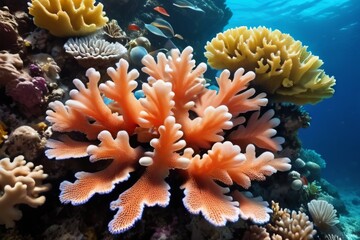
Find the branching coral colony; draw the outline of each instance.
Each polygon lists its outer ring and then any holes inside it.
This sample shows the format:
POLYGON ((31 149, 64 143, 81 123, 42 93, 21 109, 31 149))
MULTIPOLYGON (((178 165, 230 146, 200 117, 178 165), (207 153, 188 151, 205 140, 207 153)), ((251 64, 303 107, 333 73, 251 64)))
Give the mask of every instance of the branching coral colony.
POLYGON ((168 205, 170 199, 169 186, 165 180, 171 170, 176 171, 183 176, 184 181, 181 187, 184 191, 183 203, 189 212, 196 214, 201 212, 208 221, 215 225, 225 225, 227 221, 237 221, 239 217, 261 223, 268 221, 270 210, 267 203, 260 197, 255 198, 249 192, 231 191, 225 185, 230 186, 236 184, 246 189, 250 187, 252 180, 263 180, 277 171, 288 171, 290 167, 289 158, 274 158, 273 153, 266 151, 256 157, 255 147, 272 151, 280 150, 284 138, 276 137, 275 127, 279 124, 279 120, 273 117, 274 113, 271 109, 260 116, 260 108, 268 103, 264 93, 255 95, 255 89, 248 89, 248 84, 256 77, 253 72, 244 73, 243 69, 237 70, 231 80, 229 71, 224 70, 217 80, 219 87, 218 93, 205 87, 205 80, 202 75, 208 67, 203 62, 197 66, 192 58, 192 47, 187 47, 181 53, 177 50, 172 50, 169 58, 160 52, 157 57, 157 61, 149 55, 143 58, 143 72, 149 75, 147 83, 143 83, 142 87, 145 97, 138 100, 133 93, 137 86, 138 70, 128 71, 128 63, 121 58, 116 69, 108 68, 110 80, 97 86, 101 75, 91 67, 86 73, 89 80, 86 86, 78 79, 73 80, 77 89, 70 92, 71 99, 64 104, 58 101, 51 103, 47 115, 47 120, 52 123, 53 130, 60 132, 83 132, 89 142, 79 142, 64 133, 58 140, 53 139, 48 141, 46 155, 50 158, 63 159, 89 156, 91 162, 112 159, 110 165, 104 169, 95 173, 81 172, 76 173, 77 180, 73 183, 65 181, 60 185, 61 192, 60 197, 61 202, 75 205, 85 203, 96 193, 105 194, 113 190, 116 184, 127 180, 132 172, 143 166, 147 167, 142 176, 134 185, 122 193, 116 201, 111 202, 110 208, 118 211, 109 225, 109 230, 113 233, 121 233, 132 227, 137 220, 141 218, 144 207, 158 205, 164 207, 168 205), (129 136, 136 138, 137 146, 130 146, 129 136), (111 99, 112 103, 105 105, 103 97, 111 99), (249 112, 253 112, 247 120, 243 115, 249 112), (93 146, 96 137, 100 143, 93 146), (217 182, 223 182, 222 187, 217 182))

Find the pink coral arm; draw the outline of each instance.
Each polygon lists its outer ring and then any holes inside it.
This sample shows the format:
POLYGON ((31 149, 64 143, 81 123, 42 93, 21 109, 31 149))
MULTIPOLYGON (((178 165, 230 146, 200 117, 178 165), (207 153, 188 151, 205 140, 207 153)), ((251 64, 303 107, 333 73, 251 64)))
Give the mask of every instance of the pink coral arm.
MULTIPOLYGON (((225 195, 230 190, 227 188, 221 187, 213 180, 218 180, 223 182, 226 184, 231 185, 232 181, 227 171, 237 165, 239 161, 243 160, 244 156, 240 153, 240 149, 238 146, 234 146, 231 142, 225 142, 223 143, 215 143, 211 150, 201 158, 198 154, 191 158, 189 167, 187 170, 189 176, 186 182, 180 187, 184 189, 185 196, 183 200, 185 207, 192 213, 202 213, 207 220, 218 226, 222 226, 226 224, 226 221, 237 221, 239 214, 238 203, 233 201, 231 196, 225 195)), ((188 149, 184 153, 183 157, 191 157, 193 151, 188 149)))
POLYGON ((114 100, 115 105, 118 107, 122 115, 124 122, 124 124, 121 129, 126 131, 130 134, 132 134, 138 123, 139 115, 142 109, 140 103, 135 97, 132 91, 137 87, 137 83, 135 80, 139 75, 138 71, 134 69, 128 72, 129 65, 127 61, 121 58, 118 64, 117 69, 111 67, 106 70, 108 74, 112 80, 107 81, 99 86, 100 91, 108 98, 114 100))
POLYGON ((98 147, 93 145, 89 146, 87 150, 90 155, 90 160, 95 161, 105 159, 113 159, 110 165, 103 170, 93 173, 79 172, 74 175, 78 179, 73 183, 66 181, 62 182, 60 186, 61 193, 60 198, 61 202, 66 203, 70 202, 74 205, 82 204, 92 197, 96 193, 104 194, 109 192, 114 188, 116 183, 124 181, 128 179, 129 173, 133 171, 133 165, 139 158, 142 152, 140 147, 134 149, 129 144, 129 137, 125 131, 120 131, 115 139, 113 139, 109 131, 104 131, 99 134, 100 145, 98 147))
POLYGON ((245 220, 251 219, 249 220, 251 220, 257 224, 263 224, 269 221, 270 217, 269 213, 273 212, 272 211, 269 207, 268 209, 269 204, 265 201, 263 201, 262 197, 253 197, 253 195, 249 192, 244 192, 242 193, 236 190, 232 193, 231 194, 234 199, 235 200, 239 203, 240 213, 241 218, 245 220))
POLYGON ((50 139, 47 141, 46 146, 48 148, 45 152, 46 155, 49 159, 54 158, 58 160, 72 158, 78 158, 88 156, 87 149, 87 147, 91 144, 88 142, 76 141, 72 139, 68 136, 66 135, 61 135, 58 140, 50 139))
MULTIPOLYGON (((233 221, 237 220, 237 214, 239 209, 234 210, 236 205, 233 201, 232 197, 224 194, 228 192, 228 189, 219 186, 213 181, 217 180, 222 182, 227 185, 231 185, 235 182, 244 187, 248 188, 251 184, 250 180, 264 180, 265 176, 269 176, 278 170, 285 171, 290 169, 289 158, 274 159, 274 155, 269 152, 265 152, 257 158, 255 156, 255 148, 252 144, 248 146, 245 154, 241 153, 239 146, 233 145, 231 142, 227 141, 223 143, 215 143, 210 151, 201 158, 197 155, 191 159, 188 170, 189 176, 185 184, 181 187, 185 189, 185 197, 183 201, 188 210, 193 213, 197 213, 202 212, 206 219, 217 225, 225 225, 226 219, 233 221)), ((260 221, 266 221, 267 207, 262 205, 262 209, 258 210, 260 215, 255 217, 260 221)), ((190 157, 191 151, 186 150, 183 157, 190 157)), ((243 216, 246 216, 246 206, 243 206, 243 216)), ((261 208, 260 204, 256 205, 261 208)), ((234 194, 239 198, 238 194, 234 194)))
POLYGON ((111 210, 118 210, 114 218, 109 224, 109 228, 112 233, 119 233, 124 231, 133 226, 136 221, 141 218, 144 207, 158 205, 164 207, 168 205, 170 199, 170 195, 169 191, 170 187, 164 180, 169 175, 169 168, 174 167, 186 167, 189 162, 184 160, 176 152, 184 147, 186 143, 182 140, 178 140, 182 137, 182 133, 180 130, 180 125, 175 123, 175 118, 170 116, 165 120, 164 125, 159 127, 160 138, 154 139, 150 143, 154 150, 155 151, 146 153, 146 156, 142 157, 139 161, 141 165, 148 166, 145 172, 139 180, 129 189, 120 195, 118 200, 111 202, 111 210))
POLYGON ((230 113, 235 117, 242 113, 250 111, 259 110, 261 106, 265 106, 268 101, 265 97, 265 94, 260 94, 253 98, 251 98, 255 93, 255 89, 247 89, 249 82, 253 80, 255 76, 254 72, 248 72, 244 75, 244 69, 240 68, 234 74, 233 80, 230 79, 230 72, 227 70, 222 71, 217 81, 219 87, 219 91, 216 95, 216 92, 212 90, 207 91, 206 93, 202 95, 196 103, 194 111, 200 116, 202 116, 206 107, 211 106, 216 107, 222 105, 224 105, 228 107, 230 113))
POLYGON ((171 114, 171 110, 174 106, 174 102, 172 99, 175 94, 171 91, 172 85, 171 83, 162 81, 163 80, 158 80, 151 86, 145 82, 142 86, 145 96, 146 97, 139 100, 144 109, 140 114, 139 125, 144 128, 156 128, 153 130, 157 130, 160 125, 164 124, 165 119, 171 114))
POLYGON ((66 105, 88 117, 91 120, 95 122, 90 125, 96 126, 102 130, 106 130, 110 132, 115 136, 119 130, 121 130, 124 123, 123 118, 116 113, 112 113, 109 107, 105 103, 101 95, 98 87, 98 83, 100 79, 100 73, 96 71, 92 67, 86 71, 86 76, 88 77, 89 81, 86 88, 84 84, 78 79, 75 79, 73 82, 78 90, 71 90, 70 95, 71 99, 66 102, 66 105))
POLYGON ((223 106, 223 105, 215 108, 211 106, 205 109, 203 117, 198 117, 193 120, 188 119, 184 119, 182 123, 183 129, 185 135, 184 138, 187 143, 187 146, 191 147, 197 150, 201 148, 206 149, 210 148, 212 143, 216 142, 220 142, 224 139, 221 135, 223 132, 223 130, 227 130, 232 128, 233 124, 230 120, 232 116, 228 111, 227 107, 223 106))
POLYGON ((263 152, 260 156, 256 157, 255 146, 250 143, 246 148, 245 156, 245 160, 238 162, 235 167, 231 169, 230 168, 228 172, 232 180, 244 188, 250 188, 252 179, 253 180, 261 181, 265 180, 266 176, 269 176, 278 171, 288 171, 291 167, 289 158, 274 158, 274 154, 270 152, 263 152))
POLYGON ((252 114, 250 118, 247 121, 246 128, 244 125, 240 125, 237 129, 231 132, 228 138, 230 141, 244 148, 249 144, 254 144, 258 147, 270 150, 271 151, 278 151, 282 150, 281 144, 284 142, 284 138, 280 137, 274 137, 277 132, 274 128, 280 124, 280 120, 277 118, 273 118, 274 114, 274 110, 269 110, 260 117, 260 112, 258 111, 252 114))
POLYGON ((206 64, 202 63, 195 68, 195 61, 191 59, 193 50, 191 47, 187 47, 181 52, 177 49, 171 50, 171 56, 167 59, 163 53, 158 53, 158 65, 150 55, 144 57, 142 61, 145 66, 142 71, 150 75, 149 83, 152 83, 156 80, 162 80, 172 83, 172 90, 175 94, 174 99, 176 112, 181 112, 183 115, 183 109, 187 110, 194 106, 193 102, 199 94, 203 92, 205 88, 205 80, 201 75, 206 71, 207 67, 206 64))
POLYGON ((50 110, 47 110, 46 113, 47 115, 46 120, 52 123, 52 129, 56 131, 62 132, 66 132, 77 131, 84 133, 88 139, 96 139, 97 135, 102 130, 102 126, 91 124, 87 116, 80 112, 63 104, 62 102, 58 101, 54 101, 49 104, 50 110))

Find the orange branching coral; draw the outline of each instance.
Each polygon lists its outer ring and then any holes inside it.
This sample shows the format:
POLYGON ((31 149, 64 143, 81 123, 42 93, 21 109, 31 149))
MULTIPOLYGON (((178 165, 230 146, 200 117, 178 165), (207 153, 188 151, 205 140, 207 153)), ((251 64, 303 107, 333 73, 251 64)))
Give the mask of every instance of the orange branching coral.
POLYGON ((231 81, 229 71, 224 71, 217 80, 220 88, 219 93, 205 88, 205 80, 202 76, 207 67, 203 62, 197 66, 192 58, 192 48, 187 46, 181 54, 178 50, 172 50, 169 58, 161 53, 155 59, 149 55, 143 58, 143 72, 149 75, 148 82, 141 85, 145 97, 137 100, 133 93, 137 86, 136 80, 139 75, 136 69, 129 71, 127 60, 120 59, 117 69, 111 68, 107 69, 111 80, 97 86, 101 75, 92 68, 86 71, 89 82, 86 86, 78 79, 73 80, 77 89, 70 92, 71 99, 64 104, 58 101, 50 104, 47 120, 52 123, 53 130, 64 133, 56 140, 49 140, 46 155, 50 158, 62 159, 88 156, 91 162, 107 160, 113 160, 106 168, 96 173, 80 172, 76 173, 77 180, 73 183, 65 181, 60 185, 60 200, 64 203, 80 204, 85 202, 96 193, 103 194, 110 192, 118 183, 126 181, 131 173, 142 166, 146 168, 143 174, 135 184, 121 194, 117 200, 111 203, 110 208, 118 211, 109 225, 109 230, 113 233, 118 233, 128 230, 141 216, 145 206, 167 206, 170 200, 169 185, 165 180, 171 170, 181 174, 184 180, 182 187, 185 194, 183 201, 187 209, 192 213, 202 213, 208 221, 216 225, 225 225, 227 221, 236 221, 240 217, 262 223, 269 220, 267 203, 260 198, 253 198, 250 193, 230 192, 228 186, 236 184, 244 188, 249 188, 252 180, 261 181, 277 171, 287 171, 290 167, 288 158, 275 158, 271 152, 266 151, 257 157, 255 146, 273 151, 281 150, 282 138, 277 137, 274 129, 280 122, 273 117, 273 111, 269 111, 260 116, 259 109, 268 103, 264 94, 255 95, 255 90, 247 89, 248 83, 255 77, 253 72, 244 73, 244 69, 239 69, 231 81), (65 132, 83 132, 89 141, 83 142, 73 139, 65 132), (246 120, 243 114, 254 110, 253 116, 246 120), (110 98, 112 102, 106 106, 102 97, 110 98), (218 180, 224 184, 220 187, 218 180), (244 135, 247 139, 237 135, 244 135))

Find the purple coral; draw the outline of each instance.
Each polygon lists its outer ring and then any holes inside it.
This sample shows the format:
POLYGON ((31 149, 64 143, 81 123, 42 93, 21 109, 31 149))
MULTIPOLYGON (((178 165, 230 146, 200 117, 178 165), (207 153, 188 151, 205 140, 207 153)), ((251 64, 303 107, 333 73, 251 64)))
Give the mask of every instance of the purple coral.
POLYGON ((7 85, 7 95, 11 96, 14 101, 24 106, 28 109, 32 109, 33 108, 41 105, 44 101, 44 96, 48 91, 46 84, 46 80, 42 77, 35 77, 30 80, 23 78, 18 78, 17 80, 13 81, 7 85))
POLYGON ((29 67, 28 66, 30 76, 35 77, 43 76, 43 72, 41 68, 41 67, 36 64, 30 64, 29 67))

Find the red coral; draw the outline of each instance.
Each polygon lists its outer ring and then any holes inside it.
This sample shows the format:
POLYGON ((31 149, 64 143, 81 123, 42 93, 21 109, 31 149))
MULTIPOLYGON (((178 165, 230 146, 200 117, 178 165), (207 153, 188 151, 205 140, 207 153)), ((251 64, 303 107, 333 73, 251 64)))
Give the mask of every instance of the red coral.
POLYGON ((260 116, 259 109, 268 103, 264 94, 255 95, 255 89, 247 89, 248 83, 254 79, 254 73, 250 72, 244 74, 244 69, 239 69, 232 80, 228 71, 224 71, 217 80, 219 85, 219 93, 205 88, 205 79, 201 76, 206 70, 206 65, 202 63, 197 66, 192 58, 192 48, 188 47, 181 53, 177 50, 173 50, 168 58, 160 52, 156 60, 149 55, 143 58, 143 72, 149 75, 148 82, 142 85, 145 98, 137 100, 133 93, 137 85, 136 79, 140 74, 135 70, 128 71, 128 63, 124 60, 120 60, 117 69, 109 68, 107 73, 112 79, 98 86, 100 75, 93 69, 89 69, 86 75, 90 79, 86 87, 80 80, 73 80, 78 90, 71 90, 71 99, 64 104, 57 102, 50 104, 47 120, 51 122, 55 131, 64 132, 83 132, 90 142, 78 142, 67 136, 48 142, 46 154, 49 158, 64 159, 64 158, 90 156, 90 162, 111 159, 110 165, 101 171, 93 173, 80 172, 75 175, 77 179, 73 184, 65 180, 60 186, 61 191, 60 200, 65 203, 80 204, 85 202, 96 193, 102 194, 110 192, 116 184, 127 180, 131 172, 136 170, 142 165, 147 169, 135 184, 120 195, 118 199, 112 202, 110 208, 118 211, 109 225, 109 230, 113 233, 118 233, 128 230, 141 216, 145 206, 167 206, 170 199, 169 186, 165 180, 170 170, 181 171, 184 178, 184 204, 190 212, 203 214, 207 220, 216 225, 225 225, 227 221, 235 221, 240 217, 262 223, 269 219, 267 204, 260 199, 239 192, 229 193, 229 187, 219 186, 218 181, 228 186, 236 184, 244 188, 249 188, 252 180, 263 180, 277 171, 287 171, 290 167, 288 158, 275 158, 271 152, 264 152, 257 157, 255 153, 255 146, 273 151, 281 149, 282 138, 277 137, 274 129, 280 122, 273 117, 273 112, 269 111, 260 116), (129 136, 136 136, 137 142, 134 147, 129 145, 129 136), (247 121, 243 114, 249 111, 255 111, 247 121), (103 96, 113 100, 112 104, 106 105, 103 100, 103 96), (98 146, 92 145, 95 137, 101 142, 98 146), (151 143, 147 152, 143 148, 145 142, 151 143))

